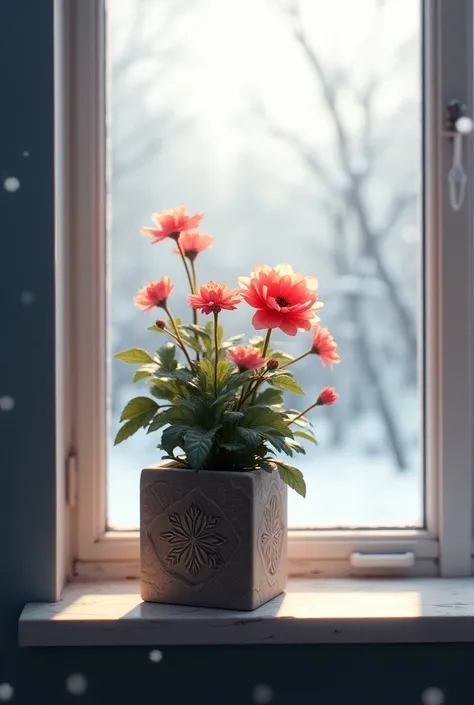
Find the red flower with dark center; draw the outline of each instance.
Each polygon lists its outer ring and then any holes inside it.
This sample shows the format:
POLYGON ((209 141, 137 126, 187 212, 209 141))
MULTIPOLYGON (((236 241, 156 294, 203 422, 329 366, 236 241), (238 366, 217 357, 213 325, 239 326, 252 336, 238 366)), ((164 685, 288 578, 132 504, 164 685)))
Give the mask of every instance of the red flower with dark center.
POLYGON ((253 326, 258 330, 262 329, 279 328, 288 335, 295 336, 298 330, 309 331, 313 325, 319 321, 316 311, 324 305, 318 301, 318 284, 317 279, 293 272, 291 265, 283 264, 272 268, 266 265, 259 265, 249 277, 239 277, 243 299, 251 306, 257 309, 252 320, 253 326))

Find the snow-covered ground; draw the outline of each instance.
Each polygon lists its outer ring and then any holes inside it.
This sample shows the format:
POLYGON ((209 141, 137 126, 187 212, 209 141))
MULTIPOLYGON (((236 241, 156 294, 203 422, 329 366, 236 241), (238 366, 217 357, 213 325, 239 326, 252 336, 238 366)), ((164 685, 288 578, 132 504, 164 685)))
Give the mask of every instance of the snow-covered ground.
MULTIPOLYGON (((289 489, 289 524, 294 527, 315 526, 319 527, 418 526, 422 524, 422 479, 421 462, 415 453, 409 469, 398 473, 386 456, 369 457, 347 447, 341 450, 325 449, 323 439, 318 449, 307 448, 308 456, 297 456, 294 464, 303 471, 307 486, 307 497, 303 499, 289 489)), ((112 528, 123 529, 137 528, 139 521, 139 478, 142 467, 159 462, 161 451, 151 452, 150 446, 145 448, 142 435, 138 435, 112 450, 109 479, 109 520, 112 528)))

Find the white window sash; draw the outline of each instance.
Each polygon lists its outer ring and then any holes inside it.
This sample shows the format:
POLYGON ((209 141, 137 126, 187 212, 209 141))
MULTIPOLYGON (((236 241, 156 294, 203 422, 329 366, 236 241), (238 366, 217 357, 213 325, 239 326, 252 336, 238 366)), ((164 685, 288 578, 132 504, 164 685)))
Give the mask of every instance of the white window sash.
MULTIPOLYGON (((472 0, 425 0, 424 14, 425 52, 425 240, 422 260, 425 274, 424 292, 425 406, 424 412, 426 483, 425 492, 426 526, 423 530, 333 531, 289 532, 290 574, 344 575, 350 573, 352 553, 413 554, 414 567, 402 569, 403 574, 467 575, 472 573, 474 504, 472 460, 472 249, 472 137, 463 152, 469 180, 466 201, 461 211, 454 213, 448 201, 447 178, 453 151, 443 132, 444 109, 449 99, 460 98, 472 113, 472 0)), ((106 532, 106 453, 108 433, 106 409, 106 339, 107 281, 105 137, 105 0, 73 0, 64 28, 70 41, 69 71, 71 90, 69 107, 71 144, 69 225, 71 261, 72 315, 71 356, 73 368, 72 395, 72 451, 76 456, 78 497, 74 509, 74 576, 85 577, 130 577, 138 575, 139 547, 137 532, 106 532)))

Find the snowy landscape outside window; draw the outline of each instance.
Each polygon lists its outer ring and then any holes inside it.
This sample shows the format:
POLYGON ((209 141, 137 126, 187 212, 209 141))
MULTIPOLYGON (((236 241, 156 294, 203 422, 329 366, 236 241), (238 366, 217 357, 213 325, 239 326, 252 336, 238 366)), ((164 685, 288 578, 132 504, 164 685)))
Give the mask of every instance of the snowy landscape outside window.
MULTIPOLYGON (((310 356, 297 372, 311 399, 324 384, 336 384, 341 401, 324 416, 312 415, 321 447, 309 446, 300 463, 308 485, 306 501, 291 492, 288 517, 292 527, 423 527, 422 362, 420 353, 422 261, 422 60, 420 3, 412 0, 307 1, 279 0, 116 0, 108 5, 108 55, 110 206, 110 349, 121 350, 131 339, 146 349, 153 344, 132 301, 137 285, 169 273, 174 281, 181 277, 180 260, 153 248, 137 234, 153 213, 171 205, 187 204, 191 212, 202 209, 207 216, 202 230, 218 236, 215 246, 198 259, 200 279, 205 282, 216 269, 232 288, 238 275, 250 271, 253 262, 291 261, 297 271, 318 275, 324 308, 322 318, 338 341, 343 364, 326 371, 310 356)), ((121 408, 133 392, 127 368, 113 360, 109 376, 110 436, 108 460, 108 527, 115 529, 138 528, 138 482, 141 468, 161 460, 156 438, 140 433, 123 445, 112 447, 121 408)), ((224 321, 229 334, 250 331, 243 309, 224 321)), ((295 397, 294 405, 303 408, 306 400, 295 397)), ((177 315, 190 316, 184 305, 177 315)))

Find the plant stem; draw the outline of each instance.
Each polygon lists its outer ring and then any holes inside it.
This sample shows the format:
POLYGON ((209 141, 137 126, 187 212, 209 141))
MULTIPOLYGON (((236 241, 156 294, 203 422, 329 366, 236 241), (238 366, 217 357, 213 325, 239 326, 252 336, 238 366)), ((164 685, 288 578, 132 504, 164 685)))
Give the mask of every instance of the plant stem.
POLYGON ((169 309, 167 305, 164 308, 164 309, 168 316, 172 327, 174 331, 177 341, 181 348, 190 366, 191 373, 193 370, 193 363, 190 357, 183 341, 179 332, 176 322, 169 309))
POLYGON ((306 413, 314 408, 319 405, 319 400, 317 400, 317 401, 310 405, 291 420, 288 425, 290 425, 303 416, 307 414, 306 413))
MULTIPOLYGON (((251 401, 254 402, 256 398, 257 391, 260 385, 263 383, 265 375, 267 371, 267 367, 263 372, 256 381, 252 391, 253 391, 252 397, 251 401)), ((269 346, 272 330, 273 329, 269 328, 266 335, 262 352, 262 357, 265 358, 267 354, 269 346)))
POLYGON ((272 332, 272 328, 269 328, 266 335, 262 352, 262 357, 265 358, 267 354, 271 336, 272 332))
POLYGON ((301 360, 310 354, 311 354, 311 350, 310 350, 290 361, 281 365, 279 365, 278 369, 280 370, 285 368, 301 360))
POLYGON ((193 260, 192 258, 191 263, 192 281, 194 289, 194 292, 197 293, 197 288, 198 290, 197 283, 197 279, 194 258, 193 260))
MULTIPOLYGON (((196 272, 194 259, 191 259, 192 283, 194 288, 194 292, 197 293, 198 289, 196 272)), ((198 324, 198 310, 193 308, 193 323, 196 327, 198 324)), ((199 344, 199 335, 196 330, 195 335, 196 342, 199 344)), ((196 355, 197 360, 199 363, 200 357, 199 353, 197 350, 196 355)))
POLYGON ((246 384, 245 383, 242 387, 240 397, 236 408, 237 412, 241 407, 245 398, 245 397, 247 390, 248 389, 246 384))
POLYGON ((214 315, 214 337, 215 353, 214 376, 214 383, 216 398, 218 393, 217 384, 217 379, 218 361, 219 355, 218 332, 218 317, 219 311, 214 309, 213 313, 214 315))
POLYGON ((186 257, 178 238, 176 241, 177 242, 177 246, 183 262, 188 280, 191 292, 191 294, 195 294, 196 292, 193 285, 193 280, 189 268, 186 257))
POLYGON ((241 399, 239 405, 239 409, 243 403, 251 396, 255 393, 258 388, 265 380, 265 376, 267 372, 267 368, 265 370, 250 381, 248 389, 241 399), (254 386, 251 384, 254 383, 254 386))

